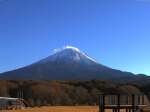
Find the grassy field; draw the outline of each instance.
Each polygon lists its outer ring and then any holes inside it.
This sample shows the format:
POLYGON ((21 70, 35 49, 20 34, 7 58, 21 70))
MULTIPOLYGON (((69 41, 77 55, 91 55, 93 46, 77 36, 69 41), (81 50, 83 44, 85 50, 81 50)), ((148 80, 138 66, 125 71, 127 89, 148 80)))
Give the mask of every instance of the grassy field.
MULTIPOLYGON (((4 112, 99 112, 99 110, 97 106, 54 106, 50 107, 43 107, 37 108, 39 107, 35 108, 31 108, 19 110, 11 110, 7 111, 9 110, 5 111, 1 111, 4 112)), ((106 112, 112 112, 112 110, 106 110, 106 112)), ((144 110, 144 112, 150 112, 150 110, 144 110)), ((125 110, 121 110, 120 112, 127 112, 125 110)))
POLYGON ((54 107, 47 107, 33 108, 29 109, 17 110, 11 110, 6 112, 98 112, 98 107, 94 106, 96 107, 92 106, 66 106, 68 107, 61 106, 58 106, 54 107))

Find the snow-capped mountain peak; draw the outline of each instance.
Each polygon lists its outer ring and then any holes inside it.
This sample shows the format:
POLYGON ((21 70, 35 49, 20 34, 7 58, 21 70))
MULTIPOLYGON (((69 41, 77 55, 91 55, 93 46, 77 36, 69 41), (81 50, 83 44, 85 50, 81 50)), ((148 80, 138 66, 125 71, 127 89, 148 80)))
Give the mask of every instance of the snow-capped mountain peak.
POLYGON ((66 46, 62 48, 55 50, 55 53, 39 61, 27 66, 23 67, 19 69, 3 73, 4 74, 0 74, 0 77, 3 79, 10 79, 8 80, 16 79, 14 80, 18 79, 39 80, 80 80, 84 79, 84 80, 103 79, 110 79, 110 80, 114 79, 118 79, 122 78, 123 79, 127 77, 127 78, 134 77, 134 75, 130 73, 123 72, 118 70, 112 69, 99 63, 98 63, 93 59, 88 56, 77 48, 72 46, 66 46))
POLYGON ((69 58, 71 55, 72 59, 76 60, 80 60, 84 58, 84 59, 87 58, 89 60, 96 62, 95 60, 91 58, 83 52, 78 48, 77 48, 73 46, 68 46, 68 45, 64 47, 57 52, 55 53, 61 52, 61 54, 69 58))
POLYGON ((43 60, 41 61, 44 62, 52 61, 55 62, 53 61, 61 62, 65 62, 74 63, 72 62, 85 63, 89 64, 94 63, 98 63, 93 59, 89 57, 89 56, 84 53, 79 49, 75 47, 71 46, 65 46, 65 47, 58 49, 54 49, 54 54, 50 56, 43 60))
POLYGON ((71 50, 77 52, 82 52, 77 48, 72 46, 66 45, 68 46, 64 46, 63 48, 54 49, 54 53, 56 53, 60 52, 64 50, 71 50))

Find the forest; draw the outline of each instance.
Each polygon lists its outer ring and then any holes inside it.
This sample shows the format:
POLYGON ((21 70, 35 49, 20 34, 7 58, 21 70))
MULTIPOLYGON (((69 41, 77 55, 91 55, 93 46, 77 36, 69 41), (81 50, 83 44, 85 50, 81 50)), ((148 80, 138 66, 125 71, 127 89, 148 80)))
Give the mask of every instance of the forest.
POLYGON ((48 106, 53 105, 57 106, 61 105, 64 106, 68 105, 72 106, 77 105, 98 105, 98 95, 104 93, 124 93, 128 94, 143 93, 147 94, 149 97, 150 88, 149 90, 150 84, 150 83, 145 83, 147 84, 140 85, 137 83, 126 83, 120 82, 106 81, 100 80, 80 81, 47 81, 19 80, 13 81, 15 80, 1 80, 0 83, 0 97, 15 97, 22 98, 26 100, 30 106, 34 107, 35 106, 48 106))

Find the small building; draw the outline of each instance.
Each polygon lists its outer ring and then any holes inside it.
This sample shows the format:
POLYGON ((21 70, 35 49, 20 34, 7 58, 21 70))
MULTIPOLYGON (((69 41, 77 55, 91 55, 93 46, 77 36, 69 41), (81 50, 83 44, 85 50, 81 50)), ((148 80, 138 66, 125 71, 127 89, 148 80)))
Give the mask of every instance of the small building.
POLYGON ((22 109, 26 107, 27 105, 27 104, 24 99, 16 98, 4 97, 0 97, 0 110, 7 110, 18 109, 22 109))

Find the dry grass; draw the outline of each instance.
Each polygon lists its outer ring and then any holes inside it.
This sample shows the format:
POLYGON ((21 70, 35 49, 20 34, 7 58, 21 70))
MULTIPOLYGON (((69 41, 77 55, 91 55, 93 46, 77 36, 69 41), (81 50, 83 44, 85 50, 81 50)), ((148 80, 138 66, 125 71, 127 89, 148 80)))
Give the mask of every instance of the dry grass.
MULTIPOLYGON (((20 110, 16 110, 4 111, 5 112, 99 112, 99 110, 97 106, 52 106, 50 107, 43 107, 37 108, 39 107, 35 108, 32 108, 20 110)), ((106 110, 106 112, 112 112, 112 110, 106 110)), ((125 110, 121 110, 120 112, 127 112, 125 110)), ((146 111, 146 110, 143 112, 150 112, 150 110, 146 111)))
POLYGON ((67 107, 61 106, 57 106, 53 107, 46 107, 34 108, 19 110, 11 110, 6 112, 98 112, 98 107, 94 106, 96 107, 92 106, 65 106, 67 107))

